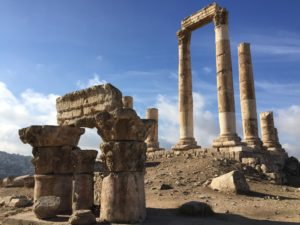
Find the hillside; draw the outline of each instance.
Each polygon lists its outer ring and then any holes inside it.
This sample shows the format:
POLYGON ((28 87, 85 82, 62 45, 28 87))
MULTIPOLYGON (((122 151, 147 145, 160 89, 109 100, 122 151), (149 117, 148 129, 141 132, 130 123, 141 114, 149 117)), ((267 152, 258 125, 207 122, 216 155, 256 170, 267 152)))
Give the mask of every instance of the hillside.
POLYGON ((16 154, 11 154, 1 151, 0 152, 0 179, 4 178, 8 176, 17 176, 29 174, 33 174, 33 167, 31 163, 32 156, 24 156, 16 154))

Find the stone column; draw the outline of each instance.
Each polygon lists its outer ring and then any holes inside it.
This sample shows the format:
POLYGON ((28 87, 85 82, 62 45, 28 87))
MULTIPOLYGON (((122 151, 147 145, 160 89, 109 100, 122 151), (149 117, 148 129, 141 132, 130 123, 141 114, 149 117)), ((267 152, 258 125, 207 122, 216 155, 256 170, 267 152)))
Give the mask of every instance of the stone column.
POLYGON ((220 137, 214 141, 213 146, 216 147, 225 147, 236 146, 240 144, 240 139, 236 133, 236 122, 235 109, 234 94, 232 72, 232 67, 230 47, 230 43, 228 31, 228 13, 225 9, 220 9, 216 14, 214 18, 215 30, 216 54, 217 83, 218 97, 219 124, 220 126, 220 137))
POLYGON ((96 119, 98 132, 101 136, 104 142, 100 145, 103 155, 103 160, 110 174, 104 178, 102 183, 101 200, 101 209, 100 220, 107 221, 111 223, 138 223, 143 221, 146 216, 146 211, 144 181, 146 151, 147 147, 144 141, 148 135, 149 128, 153 125, 150 120, 142 121, 137 115, 135 111, 129 108, 122 108, 110 113, 104 112, 98 115, 96 119))
POLYGON ((260 119, 262 135, 263 146, 268 150, 274 152, 281 152, 285 151, 282 149, 282 147, 279 142, 277 129, 275 128, 274 123, 273 112, 271 111, 267 112, 261 112, 260 115, 260 119))
POLYGON ((57 213, 60 214, 67 214, 72 212, 72 191, 73 169, 71 161, 71 153, 78 150, 77 146, 80 136, 84 133, 84 129, 70 126, 32 126, 19 130, 20 139, 25 143, 29 143, 33 148, 33 155, 34 157, 32 161, 35 169, 35 173, 34 200, 36 200, 43 196, 55 196, 60 197, 60 201, 61 203, 57 213))
POLYGON ((240 43, 238 47, 239 72, 240 96, 242 117, 243 131, 244 137, 244 141, 247 145, 247 146, 256 148, 261 149, 262 143, 258 136, 258 127, 256 106, 256 102, 252 63, 250 48, 250 43, 240 43))
POLYGON ((87 209, 91 210, 93 206, 94 202, 94 167, 95 161, 97 154, 97 150, 80 150, 72 152, 72 161, 74 169, 73 192, 73 202, 72 206, 73 214, 77 210, 83 210, 87 209))
POLYGON ((131 96, 123 96, 122 100, 123 104, 123 107, 128 108, 134 109, 133 108, 133 97, 131 96))
POLYGON ((146 112, 146 119, 153 120, 154 122, 154 124, 145 142, 146 142, 147 146, 147 152, 150 152, 160 150, 159 146, 158 137, 158 109, 156 108, 148 108, 146 112))
POLYGON ((177 35, 179 43, 179 66, 178 70, 179 96, 179 120, 180 138, 177 144, 172 148, 175 150, 186 150, 198 147, 194 137, 193 122, 193 107, 192 84, 191 59, 190 58, 190 49, 191 31, 183 29, 177 32, 177 35))

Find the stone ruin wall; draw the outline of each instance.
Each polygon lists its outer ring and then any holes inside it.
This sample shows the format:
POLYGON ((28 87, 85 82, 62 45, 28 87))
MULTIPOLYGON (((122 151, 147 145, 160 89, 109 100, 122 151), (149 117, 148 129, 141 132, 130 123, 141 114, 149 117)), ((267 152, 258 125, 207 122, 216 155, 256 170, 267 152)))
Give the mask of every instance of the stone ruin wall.
POLYGON ((57 121, 58 125, 72 125, 85 127, 92 128, 96 125, 91 121, 87 120, 92 117, 99 112, 107 111, 110 112, 123 107, 122 98, 122 93, 116 88, 110 84, 105 84, 103 85, 99 85, 78 91, 67 94, 61 97, 57 98, 56 102, 57 114, 57 121))

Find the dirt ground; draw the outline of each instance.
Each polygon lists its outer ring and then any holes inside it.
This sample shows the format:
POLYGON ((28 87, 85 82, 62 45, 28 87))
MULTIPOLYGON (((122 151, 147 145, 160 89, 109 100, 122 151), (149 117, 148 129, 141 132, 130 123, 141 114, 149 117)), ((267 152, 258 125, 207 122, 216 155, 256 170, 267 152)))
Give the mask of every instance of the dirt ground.
POLYGON ((145 178, 148 215, 149 219, 158 221, 150 224, 187 224, 191 225, 208 224, 289 224, 300 224, 300 191, 299 187, 292 187, 272 184, 268 181, 262 179, 257 175, 246 176, 252 193, 247 195, 223 194, 212 190, 203 184, 208 179, 225 173, 240 166, 232 161, 224 159, 218 159, 213 157, 199 158, 194 159, 184 156, 170 158, 165 158, 161 160, 148 161, 147 173, 145 178), (177 215, 177 209, 179 205, 188 201, 196 201, 205 202, 210 205, 217 214, 210 218, 190 218, 177 215), (174 189, 164 190, 160 190, 161 183, 170 185, 174 189), (170 223, 170 217, 174 217, 170 223))
MULTIPOLYGON (((223 194, 212 190, 204 184, 210 178, 215 177, 235 169, 241 169, 241 165, 233 161, 212 156, 207 156, 199 158, 195 158, 187 156, 179 156, 171 158, 165 158, 147 161, 145 181, 147 208, 147 220, 142 224, 149 225, 198 225, 249 224, 253 225, 264 224, 277 225, 294 224, 300 224, 300 188, 273 184, 266 180, 262 179, 258 174, 252 173, 246 176, 252 192, 247 195, 223 194), (189 201, 197 201, 204 202, 211 205, 216 214, 211 217, 202 218, 196 217, 186 217, 178 214, 177 210, 178 206, 189 201), (165 190, 161 190, 161 184, 169 185, 171 189, 165 190)), ((24 195, 32 197, 33 189, 21 188, 0 188, 0 198, 9 195, 24 195)), ((0 222, 5 216, 31 210, 30 208, 20 209, 14 209, 6 207, 0 207, 0 222)))

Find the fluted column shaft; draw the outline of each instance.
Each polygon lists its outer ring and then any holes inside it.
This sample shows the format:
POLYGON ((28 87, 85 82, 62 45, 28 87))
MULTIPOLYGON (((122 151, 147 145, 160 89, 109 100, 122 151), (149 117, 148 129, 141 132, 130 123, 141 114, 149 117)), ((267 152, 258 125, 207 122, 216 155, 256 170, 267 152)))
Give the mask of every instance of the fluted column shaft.
POLYGON ((193 108, 192 85, 191 62, 190 53, 190 49, 191 31, 187 30, 180 30, 177 34, 179 42, 179 66, 178 70, 179 88, 179 115, 180 135, 180 139, 174 149, 188 149, 196 147, 196 142, 194 138, 193 121, 193 108))
POLYGON ((275 151, 279 152, 284 151, 281 146, 279 142, 277 129, 275 128, 274 121, 273 112, 269 111, 271 112, 261 112, 260 115, 260 119, 262 135, 263 146, 268 150, 271 151, 275 151))
POLYGON ((215 30, 216 58, 217 81, 218 103, 219 118, 220 132, 220 138, 214 142, 214 146, 218 147, 225 146, 232 146, 237 145, 239 139, 236 133, 236 121, 235 110, 234 93, 232 71, 231 53, 230 48, 230 43, 228 29, 228 18, 227 11, 219 11, 214 18, 215 30))
POLYGON ((153 151, 159 150, 158 133, 158 109, 156 108, 148 108, 146 112, 146 119, 154 120, 155 122, 155 123, 152 128, 150 133, 149 134, 145 142, 146 142, 147 146, 147 150, 148 152, 153 151))
POLYGON ((251 57, 250 44, 248 43, 241 43, 238 47, 239 74, 240 95, 242 118, 244 141, 248 146, 255 147, 261 147, 262 142, 260 140, 258 136, 258 124, 257 119, 256 100, 254 82, 252 61, 251 57))

